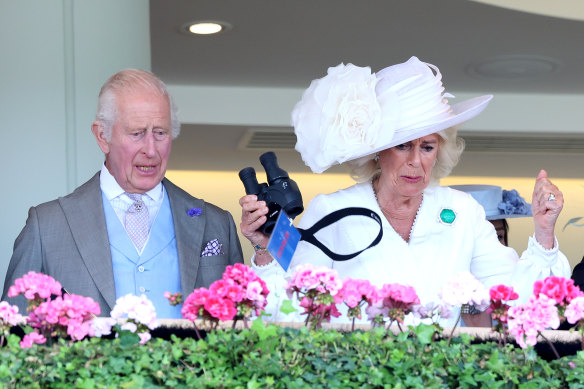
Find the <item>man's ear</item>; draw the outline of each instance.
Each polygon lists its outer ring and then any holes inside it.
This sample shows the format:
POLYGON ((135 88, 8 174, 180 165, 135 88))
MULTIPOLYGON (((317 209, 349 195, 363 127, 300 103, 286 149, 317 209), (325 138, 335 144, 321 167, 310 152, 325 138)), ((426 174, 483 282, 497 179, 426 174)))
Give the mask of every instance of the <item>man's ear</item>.
POLYGON ((109 144, 106 138, 103 130, 99 122, 97 121, 96 121, 92 123, 92 131, 95 137, 100 148, 104 154, 108 154, 109 152, 109 144))

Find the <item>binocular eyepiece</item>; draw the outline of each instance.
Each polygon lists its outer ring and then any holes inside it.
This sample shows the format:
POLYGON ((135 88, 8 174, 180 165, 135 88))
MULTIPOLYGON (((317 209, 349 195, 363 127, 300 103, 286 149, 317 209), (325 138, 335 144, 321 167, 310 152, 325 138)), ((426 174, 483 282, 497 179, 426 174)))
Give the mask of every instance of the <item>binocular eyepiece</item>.
POLYGON ((267 152, 261 155, 259 159, 266 173, 268 183, 258 183, 255 170, 251 167, 244 168, 239 172, 239 176, 244 186, 246 194, 253 194, 257 195, 259 201, 265 201, 268 207, 267 221, 259 228, 263 233, 270 234, 274 227, 280 212, 283 209, 290 218, 294 218, 304 211, 301 193, 296 183, 289 176, 287 172, 279 167, 276 156, 274 152, 267 152))

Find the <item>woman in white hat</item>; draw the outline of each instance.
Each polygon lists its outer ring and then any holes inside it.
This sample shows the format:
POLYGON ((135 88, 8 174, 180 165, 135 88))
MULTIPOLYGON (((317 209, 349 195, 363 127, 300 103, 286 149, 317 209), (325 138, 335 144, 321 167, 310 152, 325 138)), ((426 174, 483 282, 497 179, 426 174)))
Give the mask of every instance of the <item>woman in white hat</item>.
MULTIPOLYGON (((462 271, 470 271, 488 287, 501 283, 514 286, 523 300, 528 300, 534 280, 553 275, 570 277, 570 265, 559 249, 554 233, 555 223, 563 205, 563 195, 542 170, 537 178, 533 198, 535 233, 520 259, 513 249, 499 245, 492 225, 486 221, 484 209, 471 197, 455 190, 438 186, 439 179, 448 175, 457 163, 463 148, 462 140, 457 139, 455 126, 479 114, 491 100, 491 94, 452 105, 446 99, 454 96, 444 92, 438 68, 412 57, 407 62, 388 67, 375 74, 368 68, 342 64, 328 70, 327 77, 313 81, 291 114, 297 140, 296 149, 313 172, 320 173, 337 163, 347 163, 359 184, 331 194, 316 196, 308 206, 299 224, 299 228, 308 228, 328 214, 345 207, 364 207, 382 215, 383 237, 378 244, 345 261, 334 261, 311 243, 300 241, 288 272, 293 273, 296 266, 308 263, 336 268, 341 277, 367 279, 378 286, 392 282, 414 286, 423 304, 437 301, 442 287, 451 277, 462 271)), ((379 225, 364 217, 348 217, 319 231, 315 237, 334 253, 346 254, 365 249, 379 232, 379 225)), ((242 213, 241 231, 255 247, 264 248, 270 238, 257 230, 265 221, 268 208, 253 195, 241 197, 242 213)), ((252 259, 252 266, 269 285, 272 300, 284 299, 285 271, 261 248, 252 259)), ((272 320, 288 320, 274 307, 272 320)), ((455 324, 453 318, 441 321, 443 325, 455 324)))

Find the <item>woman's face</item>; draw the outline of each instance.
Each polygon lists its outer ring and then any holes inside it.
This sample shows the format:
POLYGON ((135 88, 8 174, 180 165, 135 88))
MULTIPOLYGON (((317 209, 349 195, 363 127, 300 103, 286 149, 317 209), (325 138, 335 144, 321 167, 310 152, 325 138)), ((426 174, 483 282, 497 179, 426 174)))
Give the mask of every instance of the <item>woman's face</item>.
POLYGON ((508 246, 508 242, 507 229, 506 224, 504 219, 500 220, 490 220, 491 223, 495 228, 497 235, 498 239, 502 245, 507 246, 508 246))
POLYGON ((403 196, 412 197, 420 194, 428 185, 430 181, 431 173, 437 157, 440 140, 439 134, 432 134, 385 150, 379 153, 379 162, 383 181, 390 184, 397 193, 403 196))

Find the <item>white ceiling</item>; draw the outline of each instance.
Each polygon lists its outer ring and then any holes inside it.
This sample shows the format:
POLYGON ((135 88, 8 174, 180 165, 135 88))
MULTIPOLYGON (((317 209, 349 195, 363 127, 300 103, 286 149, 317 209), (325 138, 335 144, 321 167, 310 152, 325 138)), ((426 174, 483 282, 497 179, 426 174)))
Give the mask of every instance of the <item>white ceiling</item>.
MULTIPOLYGON (((447 90, 470 93, 568 94, 584 96, 584 21, 552 17, 506 9, 466 0, 150 0, 152 70, 168 84, 191 86, 286 88, 307 88, 311 80, 325 75, 327 67, 350 62, 360 66, 371 66, 373 71, 406 60, 413 55, 440 67, 447 90), (230 23, 234 28, 217 36, 192 36, 181 31, 182 25, 195 20, 217 20, 230 23)), ((186 124, 173 152, 169 167, 176 169, 221 169, 236 170, 255 163, 261 151, 239 150, 238 146, 247 126, 186 124)), ((278 151, 282 166, 292 170, 306 170, 294 150, 278 151)), ((581 154, 573 152, 556 159, 558 174, 569 176, 581 173, 560 172, 565 164, 581 164, 581 154)), ((536 157, 521 159, 510 156, 500 157, 499 162, 513 157, 516 165, 529 168, 536 157)), ((474 169, 473 174, 492 175, 492 171, 474 169)), ((484 168, 484 155, 475 158, 484 168)), ((518 173, 499 169, 501 175, 518 173)), ((476 165, 468 162, 466 167, 472 171, 476 165)), ((457 168, 456 173, 463 174, 467 169, 457 168)))
POLYGON ((413 55, 438 66, 449 89, 460 91, 555 93, 584 93, 584 22, 543 16, 500 8, 466 0, 167 0, 151 0, 152 70, 169 84, 181 84, 280 87, 307 87, 311 80, 326 75, 326 68, 342 62, 371 67, 373 71, 406 60, 413 55), (181 25, 194 20, 220 20, 234 25, 230 31, 216 36, 189 36, 180 32, 181 25), (500 64, 501 78, 478 77, 472 66, 497 59, 512 61, 507 68, 500 64), (529 76, 533 71, 552 70, 547 74, 529 76))

